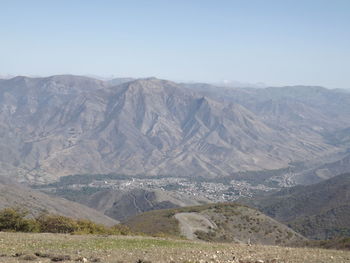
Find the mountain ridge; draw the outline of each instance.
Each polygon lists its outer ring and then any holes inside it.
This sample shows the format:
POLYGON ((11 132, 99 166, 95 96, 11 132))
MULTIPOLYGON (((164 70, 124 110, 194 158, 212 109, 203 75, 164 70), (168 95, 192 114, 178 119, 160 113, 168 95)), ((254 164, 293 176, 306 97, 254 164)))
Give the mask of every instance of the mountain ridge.
MULTIPOLYGON (((17 77, 0 83, 1 120, 0 133, 4 135, 0 143, 8 153, 0 152, 0 165, 2 174, 16 177, 20 181, 32 183, 43 183, 56 180, 60 176, 85 173, 107 173, 117 171, 126 174, 145 174, 150 175, 169 174, 183 174, 189 176, 203 176, 207 177, 226 176, 239 171, 287 168, 290 162, 304 161, 306 156, 317 158, 342 151, 342 146, 330 143, 324 139, 320 131, 311 127, 304 121, 306 129, 297 129, 292 125, 282 129, 271 113, 267 113, 252 107, 250 102, 257 96, 264 98, 270 94, 269 90, 247 90, 233 89, 234 94, 240 95, 235 99, 228 96, 225 102, 212 95, 206 95, 178 83, 152 78, 129 80, 113 87, 108 82, 80 76, 63 75, 44 78, 33 78, 17 77), (248 94, 248 100, 244 103, 243 94, 248 94)), ((322 115, 322 111, 318 110, 307 119, 322 115)), ((324 126, 331 121, 328 115, 327 121, 320 124, 324 126)), ((309 107, 304 100, 304 107, 309 107)))

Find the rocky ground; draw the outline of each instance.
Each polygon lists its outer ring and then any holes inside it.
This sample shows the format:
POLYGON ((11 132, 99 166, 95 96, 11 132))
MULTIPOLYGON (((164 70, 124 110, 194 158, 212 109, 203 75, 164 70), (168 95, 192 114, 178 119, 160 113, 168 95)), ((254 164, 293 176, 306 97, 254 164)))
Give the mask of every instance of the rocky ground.
POLYGON ((106 236, 79 235, 44 234, 0 233, 0 262, 8 263, 17 262, 97 262, 112 263, 130 262, 134 263, 157 262, 174 262, 185 263, 196 262, 200 263, 211 262, 263 263, 286 263, 291 262, 295 263, 328 262, 350 262, 350 251, 342 251, 305 248, 292 248, 272 246, 253 246, 234 244, 217 244, 160 238, 138 237, 106 236))

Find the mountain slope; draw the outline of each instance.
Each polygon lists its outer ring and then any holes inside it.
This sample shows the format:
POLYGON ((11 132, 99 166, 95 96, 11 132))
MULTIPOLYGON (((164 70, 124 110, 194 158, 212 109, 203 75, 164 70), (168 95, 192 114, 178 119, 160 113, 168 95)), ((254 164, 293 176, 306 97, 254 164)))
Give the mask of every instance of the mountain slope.
POLYGON ((295 244, 307 240, 292 230, 269 217, 264 215, 256 210, 236 203, 222 203, 191 207, 179 208, 146 212, 128 220, 124 223, 135 231, 144 232, 148 234, 163 234, 179 236, 184 236, 189 239, 222 242, 233 242, 259 244, 273 244, 288 245, 295 244))
POLYGON ((329 144, 319 133, 306 133, 300 134, 298 129, 282 129, 277 125, 273 125, 251 109, 247 109, 249 103, 243 105, 243 101, 232 101, 224 102, 213 96, 206 96, 172 82, 153 78, 133 80, 111 87, 109 83, 84 77, 70 76, 55 76, 47 78, 33 78, 18 77, 0 82, 0 134, 0 145, 4 147, 0 152, 0 173, 16 176, 18 180, 33 183, 41 183, 55 180, 60 176, 87 173, 104 173, 117 172, 127 174, 169 175, 180 174, 187 176, 226 176, 236 171, 270 169, 277 169, 285 167, 291 162, 305 160, 305 155, 314 158, 342 151, 342 146, 329 144))
POLYGON ((310 238, 319 239, 325 239, 340 235, 350 236, 350 174, 343 174, 321 182, 317 184, 305 186, 298 186, 281 190, 279 192, 251 200, 250 204, 252 204, 263 212, 279 221, 289 225, 296 231, 310 238))
POLYGON ((80 204, 76 203, 60 198, 55 198, 25 187, 5 178, 0 177, 0 209, 8 207, 19 207, 27 209, 31 215, 36 216, 40 214, 41 212, 46 211, 50 213, 57 214, 73 218, 81 218, 88 219, 97 223, 108 225, 113 225, 118 223, 118 221, 104 215, 95 210, 80 204))

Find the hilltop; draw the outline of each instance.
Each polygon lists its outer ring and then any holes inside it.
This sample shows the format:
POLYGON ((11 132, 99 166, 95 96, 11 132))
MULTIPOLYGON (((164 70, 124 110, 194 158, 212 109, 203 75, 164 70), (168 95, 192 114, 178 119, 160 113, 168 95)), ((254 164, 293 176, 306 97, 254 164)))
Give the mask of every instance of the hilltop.
POLYGON ((212 204, 199 206, 170 209, 147 212, 136 216, 124 222, 132 231, 155 235, 168 235, 178 237, 183 237, 193 240, 203 240, 213 242, 232 242, 258 244, 285 245, 295 245, 307 240, 292 230, 271 218, 254 209, 235 203, 223 203, 221 204, 212 204))

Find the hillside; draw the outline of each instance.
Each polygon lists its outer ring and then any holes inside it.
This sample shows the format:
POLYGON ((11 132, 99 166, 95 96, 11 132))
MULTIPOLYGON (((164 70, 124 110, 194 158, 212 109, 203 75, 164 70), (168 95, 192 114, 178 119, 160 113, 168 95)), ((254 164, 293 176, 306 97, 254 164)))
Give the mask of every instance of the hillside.
POLYGON ((11 233, 0 233, 0 249, 1 253, 0 262, 6 263, 25 262, 59 262, 60 260, 66 262, 98 262, 111 263, 122 262, 157 263, 172 262, 176 263, 195 262, 230 262, 251 263, 255 262, 276 263, 288 262, 299 263, 332 262, 347 262, 350 256, 350 252, 346 251, 326 250, 327 249, 294 248, 274 246, 270 246, 233 244, 211 243, 144 237, 101 236, 85 235, 35 234, 11 233))
POLYGON ((303 186, 298 186, 284 189, 276 193, 266 195, 249 201, 249 204, 253 205, 263 212, 279 221, 289 225, 293 229, 309 238, 318 239, 325 239, 343 235, 350 236, 350 174, 343 174, 313 185, 303 186))
POLYGON ((75 174, 116 172, 128 175, 142 174, 153 175, 174 175, 211 177, 226 176, 238 171, 278 169, 288 167, 291 162, 306 161, 305 156, 323 162, 325 157, 346 151, 345 146, 328 141, 323 133, 348 128, 350 124, 348 109, 350 94, 316 87, 295 87, 256 89, 229 89, 224 98, 216 94, 169 81, 152 78, 119 80, 108 82, 80 76, 64 75, 45 78, 17 77, 0 82, 0 173, 31 183, 43 183, 55 181, 61 176, 75 174), (329 104, 331 108, 329 113, 325 112, 323 106, 329 104))
POLYGON ((139 215, 124 222, 133 231, 156 235, 167 235, 180 237, 182 236, 192 240, 203 240, 213 242, 232 242, 258 244, 287 245, 295 245, 306 240, 306 239, 292 230, 254 209, 234 203, 224 203, 220 204, 215 204, 182 208, 169 209, 147 212, 139 215))
POLYGON ((9 207, 17 207, 24 208, 29 211, 31 215, 36 216, 45 211, 53 214, 57 214, 69 217, 75 218, 88 219, 97 223, 108 225, 113 225, 119 222, 95 210, 80 204, 69 201, 65 199, 52 197, 45 194, 25 187, 6 178, 0 177, 0 210, 9 207))

